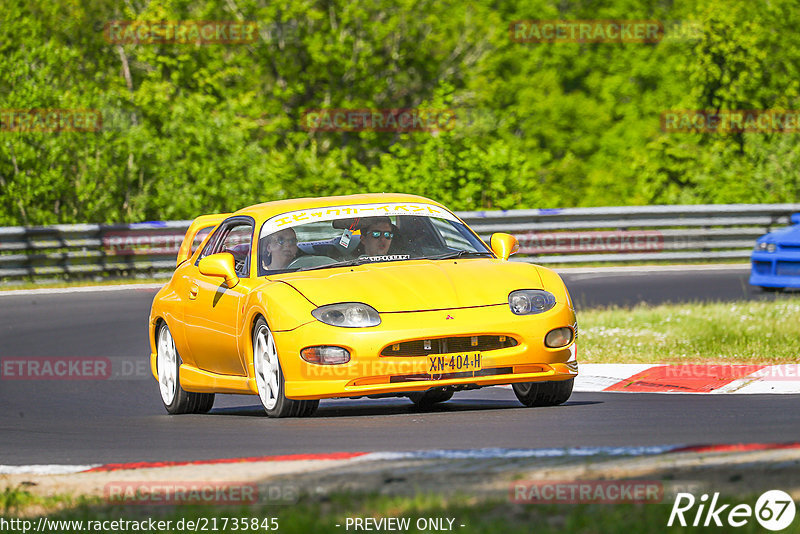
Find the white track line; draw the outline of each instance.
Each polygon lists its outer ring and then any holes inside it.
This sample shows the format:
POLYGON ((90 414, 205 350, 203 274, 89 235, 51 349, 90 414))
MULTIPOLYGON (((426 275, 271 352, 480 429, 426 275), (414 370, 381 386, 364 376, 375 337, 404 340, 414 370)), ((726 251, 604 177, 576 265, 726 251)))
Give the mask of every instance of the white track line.
POLYGON ((165 285, 165 283, 157 284, 126 284, 102 286, 87 286, 60 288, 50 288, 0 291, 0 297, 5 296, 42 295, 53 294, 60 294, 83 293, 131 290, 141 289, 148 290, 159 289, 165 285))
POLYGON ((53 464, 51 465, 30 465, 16 466, 0 465, 0 475, 13 475, 24 474, 47 475, 53 475, 72 474, 82 472, 99 466, 102 464, 80 465, 61 465, 53 464))
POLYGON ((373 460, 441 459, 494 459, 570 457, 612 456, 638 456, 662 454, 681 447, 680 445, 669 445, 667 446, 612 447, 582 447, 560 448, 530 449, 491 448, 460 450, 453 450, 439 449, 403 452, 375 452, 351 459, 354 461, 373 460))

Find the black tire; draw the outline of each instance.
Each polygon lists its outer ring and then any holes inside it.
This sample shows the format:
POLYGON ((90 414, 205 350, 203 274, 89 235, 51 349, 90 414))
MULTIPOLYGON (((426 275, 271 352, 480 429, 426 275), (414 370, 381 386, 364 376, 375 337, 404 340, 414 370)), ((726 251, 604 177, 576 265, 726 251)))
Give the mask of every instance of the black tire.
POLYGON ((759 286, 761 290, 762 291, 768 293, 777 293, 782 292, 784 288, 779 287, 775 287, 759 286))
POLYGON ((426 391, 416 392, 411 392, 408 396, 418 409, 430 409, 435 405, 450 400, 452 397, 454 392, 452 390, 435 388, 426 391))
POLYGON ((205 393, 187 392, 180 385, 180 365, 182 361, 178 353, 169 329, 166 324, 162 323, 157 330, 156 340, 157 356, 156 363, 161 399, 166 411, 170 414, 197 414, 206 413, 212 408, 215 398, 215 393, 205 393))
POLYGON ((574 378, 561 381, 533 382, 516 383, 512 384, 512 388, 519 401, 524 405, 530 407, 556 406, 564 403, 570 398, 573 388, 574 382, 574 378))
POLYGON ((253 331, 253 365, 256 384, 259 398, 268 416, 272 418, 293 417, 307 417, 313 415, 319 404, 319 400, 298 400, 290 399, 285 396, 285 381, 276 347, 270 330, 266 322, 262 317, 256 321, 253 331))

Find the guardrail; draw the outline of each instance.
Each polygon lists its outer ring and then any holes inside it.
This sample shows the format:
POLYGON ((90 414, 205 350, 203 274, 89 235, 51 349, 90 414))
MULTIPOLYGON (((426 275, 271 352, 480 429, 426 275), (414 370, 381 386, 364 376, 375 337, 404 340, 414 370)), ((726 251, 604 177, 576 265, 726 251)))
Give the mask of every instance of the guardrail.
POLYGON ((520 252, 528 256, 518 259, 543 264, 562 263, 668 261, 697 260, 748 259, 756 238, 779 227, 789 225, 791 214, 800 211, 800 204, 788 204, 675 205, 649 206, 460 212, 459 216, 485 239, 494 232, 502 231, 514 234, 520 242, 520 252))
MULTIPOLYGON (((800 204, 739 204, 735 205, 702 205, 547 209, 458 212, 459 216, 486 240, 495 231, 515 234, 522 248, 514 260, 548 264, 557 263, 666 261, 736 259, 747 259, 757 237, 778 227, 788 225, 790 214, 800 211, 800 204)), ((0 279, 7 280, 30 278, 35 281, 60 277, 131 276, 167 277, 174 268, 178 248, 191 220, 117 225, 78 224, 41 227, 0 227, 0 279)))

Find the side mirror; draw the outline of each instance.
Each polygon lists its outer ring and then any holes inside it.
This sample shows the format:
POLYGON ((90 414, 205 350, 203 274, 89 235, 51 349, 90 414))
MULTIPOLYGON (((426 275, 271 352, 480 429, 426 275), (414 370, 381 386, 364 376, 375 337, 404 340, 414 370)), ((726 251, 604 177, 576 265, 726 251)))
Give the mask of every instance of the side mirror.
POLYGON ((790 220, 791 224, 794 225, 800 224, 800 213, 795 213, 791 215, 790 220))
POLYGON ((510 234, 502 233, 493 233, 490 239, 490 246, 494 253, 501 259, 505 261, 512 255, 519 251, 519 244, 516 238, 510 234))
POLYGON ((233 254, 226 252, 206 256, 199 261, 198 266, 200 273, 205 275, 224 278, 225 283, 229 289, 238 284, 239 280, 235 271, 233 254))

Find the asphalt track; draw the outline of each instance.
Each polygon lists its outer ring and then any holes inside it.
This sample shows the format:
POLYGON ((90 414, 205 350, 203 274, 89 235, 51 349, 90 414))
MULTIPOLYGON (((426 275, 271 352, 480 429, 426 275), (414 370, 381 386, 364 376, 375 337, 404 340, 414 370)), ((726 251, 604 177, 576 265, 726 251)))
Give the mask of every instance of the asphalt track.
MULTIPOLYGON (((109 380, 0 380, 0 465, 73 464, 143 461, 172 461, 320 452, 523 447, 613 446, 796 441, 800 418, 795 395, 685 395, 576 393, 565 406, 546 408, 522 408, 508 389, 492 388, 458 394, 435 412, 416 413, 407 399, 324 400, 315 418, 268 420, 254 396, 219 396, 210 415, 167 417, 160 402, 156 382, 139 363, 146 361, 149 349, 146 334, 147 315, 155 290, 134 289, 122 291, 0 296, 0 358, 67 357, 108 357, 129 370, 109 380)), ((701 300, 739 300, 787 297, 763 293, 747 285, 747 271, 740 268, 728 270, 598 274, 568 274, 564 276, 578 307, 701 300)))

